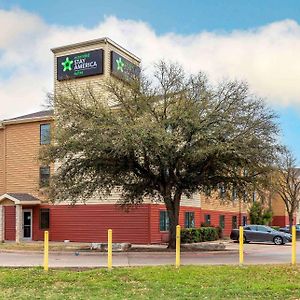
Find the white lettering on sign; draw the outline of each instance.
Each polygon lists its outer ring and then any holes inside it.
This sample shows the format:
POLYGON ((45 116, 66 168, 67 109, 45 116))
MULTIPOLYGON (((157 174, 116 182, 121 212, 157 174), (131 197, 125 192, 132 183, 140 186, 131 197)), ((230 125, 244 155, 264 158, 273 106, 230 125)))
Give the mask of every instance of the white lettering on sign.
POLYGON ((80 59, 78 59, 74 60, 74 70, 85 70, 90 69, 97 68, 97 63, 96 61, 86 62, 86 59, 84 58, 80 59))

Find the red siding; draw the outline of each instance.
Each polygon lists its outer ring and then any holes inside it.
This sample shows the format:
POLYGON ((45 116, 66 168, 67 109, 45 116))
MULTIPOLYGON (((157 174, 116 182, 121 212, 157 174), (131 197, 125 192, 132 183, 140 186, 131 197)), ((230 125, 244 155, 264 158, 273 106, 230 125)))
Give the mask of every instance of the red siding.
MULTIPOLYGON (((281 216, 273 216, 272 221, 272 225, 275 226, 286 227, 284 226, 289 225, 289 220, 288 216, 283 215, 281 216)), ((296 224, 296 215, 294 215, 293 222, 293 224, 296 224)))
MULTIPOLYGON (((51 241, 59 241, 68 240, 82 242, 107 242, 107 231, 110 227, 113 231, 113 238, 114 242, 127 242, 145 244, 167 242, 168 238, 168 233, 159 231, 159 210, 166 210, 164 205, 147 204, 139 206, 129 212, 125 212, 115 205, 107 205, 101 204, 97 205, 77 205, 73 206, 65 205, 43 205, 33 208, 33 240, 43 240, 43 232, 39 227, 39 208, 50 208, 50 221, 49 236, 51 241)), ((200 208, 186 207, 181 207, 179 222, 182 227, 184 226, 184 213, 187 211, 195 212, 195 223, 196 227, 200 227, 200 208)))
MULTIPOLYGON (((151 220, 150 225, 151 239, 151 243, 163 243, 168 241, 168 232, 161 232, 160 229, 160 221, 159 219, 161 210, 166 210, 166 209, 165 205, 161 204, 156 204, 158 205, 152 204, 150 210, 151 208, 151 220)), ((195 226, 198 227, 200 226, 200 213, 201 209, 193 207, 181 206, 180 209, 179 219, 179 223, 184 229, 184 224, 185 212, 194 212, 195 214, 195 226)))
POLYGON ((208 214, 210 215, 211 225, 214 226, 219 226, 219 216, 224 214, 225 218, 225 226, 223 230, 223 235, 225 236, 229 236, 232 230, 232 218, 233 216, 237 216, 237 224, 238 226, 242 224, 242 216, 246 216, 248 215, 244 213, 232 212, 225 211, 205 210, 201 210, 201 223, 205 223, 205 215, 208 214))
POLYGON ((148 218, 149 212, 148 205, 142 205, 127 212, 114 205, 99 204, 101 205, 77 205, 73 206, 67 205, 43 205, 35 208, 34 213, 33 240, 43 240, 43 232, 39 227, 39 208, 50 208, 50 221, 49 238, 53 241, 61 241, 66 240, 82 242, 107 242, 107 230, 111 228, 113 231, 113 242, 120 242, 143 243, 150 243, 149 234, 148 218))
MULTIPOLYGON (((82 242, 107 242, 107 231, 110 227, 113 231, 113 238, 114 242, 128 242, 140 244, 157 243, 168 242, 168 232, 160 232, 159 223, 160 210, 166 210, 165 205, 161 204, 147 204, 141 205, 127 212, 121 210, 118 206, 110 204, 106 204, 84 205, 83 204, 74 206, 68 205, 44 205, 32 207, 23 207, 33 209, 33 240, 43 240, 43 232, 39 227, 39 212, 40 208, 50 208, 50 221, 49 236, 51 241, 59 241, 68 240, 82 242)), ((225 215, 225 228, 223 232, 226 237, 230 234, 232 227, 232 216, 237 215, 239 225, 240 221, 239 213, 222 211, 206 210, 199 208, 182 206, 180 209, 179 224, 184 227, 185 219, 185 212, 195 212, 195 226, 199 228, 204 219, 204 214, 211 214, 211 225, 215 226, 219 226, 219 215, 225 215)), ((15 207, 8 205, 5 209, 5 239, 10 240, 15 240, 15 207)))
POLYGON ((272 225, 277 226, 284 227, 287 223, 288 225, 289 220, 288 222, 288 217, 286 216, 274 216, 272 220, 272 225))
POLYGON ((15 240, 16 232, 16 210, 14 206, 4 206, 5 214, 5 236, 5 240, 15 240))

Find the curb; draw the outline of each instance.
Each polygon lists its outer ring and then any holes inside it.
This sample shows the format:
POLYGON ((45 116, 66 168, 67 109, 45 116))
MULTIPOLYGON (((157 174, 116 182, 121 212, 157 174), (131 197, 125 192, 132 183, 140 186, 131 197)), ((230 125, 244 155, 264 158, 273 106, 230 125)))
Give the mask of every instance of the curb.
MULTIPOLYGON (((72 250, 68 251, 49 251, 49 254, 64 255, 70 254, 71 255, 77 255, 74 253, 78 253, 78 257, 79 255, 90 256, 107 256, 107 252, 91 252, 76 250, 72 250)), ((162 256, 174 254, 175 256, 175 250, 174 252, 154 251, 127 251, 121 252, 117 251, 119 252, 113 252, 113 255, 119 255, 117 256, 124 255, 153 255, 151 254, 158 255, 164 255, 162 256)), ((238 253, 238 250, 232 249, 225 250, 227 249, 223 250, 213 250, 183 251, 182 250, 181 255, 192 254, 212 254, 216 255, 223 254, 234 254, 238 253)), ((31 255, 38 254, 43 255, 44 251, 26 250, 18 250, 4 249, 0 249, 0 253, 5 253, 26 254, 31 255)))

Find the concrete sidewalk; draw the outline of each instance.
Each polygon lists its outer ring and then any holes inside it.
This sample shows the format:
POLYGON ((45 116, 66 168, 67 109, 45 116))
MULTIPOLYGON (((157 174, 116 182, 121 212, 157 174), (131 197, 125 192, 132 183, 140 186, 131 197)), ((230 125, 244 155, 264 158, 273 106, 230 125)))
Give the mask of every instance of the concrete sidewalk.
MULTIPOLYGON (((123 267, 136 266, 146 266, 171 265, 175 263, 175 253, 153 252, 149 253, 141 252, 132 253, 128 252, 126 253, 113 253, 113 266, 123 267)), ((65 253, 61 254, 57 253, 49 254, 49 267, 55 268, 66 267, 107 267, 107 253, 85 254, 65 253)), ((238 256, 235 254, 231 254, 203 253, 186 252, 181 254, 181 260, 182 264, 219 264, 238 263, 238 256)), ((42 266, 43 262, 43 255, 38 253, 0 253, 0 266, 5 267, 23 267, 42 266)))
MULTIPOLYGON (((278 246, 267 244, 246 244, 244 254, 245 264, 289 264, 291 261, 291 245, 278 246)), ((77 252, 50 253, 49 258, 49 268, 56 268, 71 267, 78 268, 107 267, 107 253, 83 253, 77 252)), ((121 253, 113 253, 113 266, 119 266, 123 267, 138 266, 175 265, 175 252, 123 252, 121 253)), ((210 265, 239 264, 239 256, 236 250, 239 244, 232 244, 233 251, 199 252, 181 252, 181 265, 210 265)), ((43 253, 26 252, 10 253, 0 252, 0 266, 5 267, 22 267, 43 266, 43 253)), ((300 263, 300 245, 297 245, 297 259, 300 263)))

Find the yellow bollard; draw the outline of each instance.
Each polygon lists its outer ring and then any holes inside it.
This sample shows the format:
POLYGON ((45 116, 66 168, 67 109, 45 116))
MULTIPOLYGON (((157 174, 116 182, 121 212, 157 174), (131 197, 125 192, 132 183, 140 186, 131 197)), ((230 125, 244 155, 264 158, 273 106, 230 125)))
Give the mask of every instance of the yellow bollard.
POLYGON ((45 231, 44 234, 44 271, 48 271, 48 267, 49 253, 49 235, 48 231, 45 231))
POLYGON ((111 270, 112 268, 112 229, 109 229, 108 232, 108 269, 111 270))
POLYGON ((180 225, 177 225, 176 228, 176 268, 179 268, 180 266, 180 232, 181 228, 180 225))
POLYGON ((239 229, 239 264, 242 265, 243 265, 244 259, 244 254, 243 249, 244 243, 243 226, 240 226, 239 229))
POLYGON ((295 265, 296 263, 296 227, 294 224, 292 227, 292 265, 295 265))

